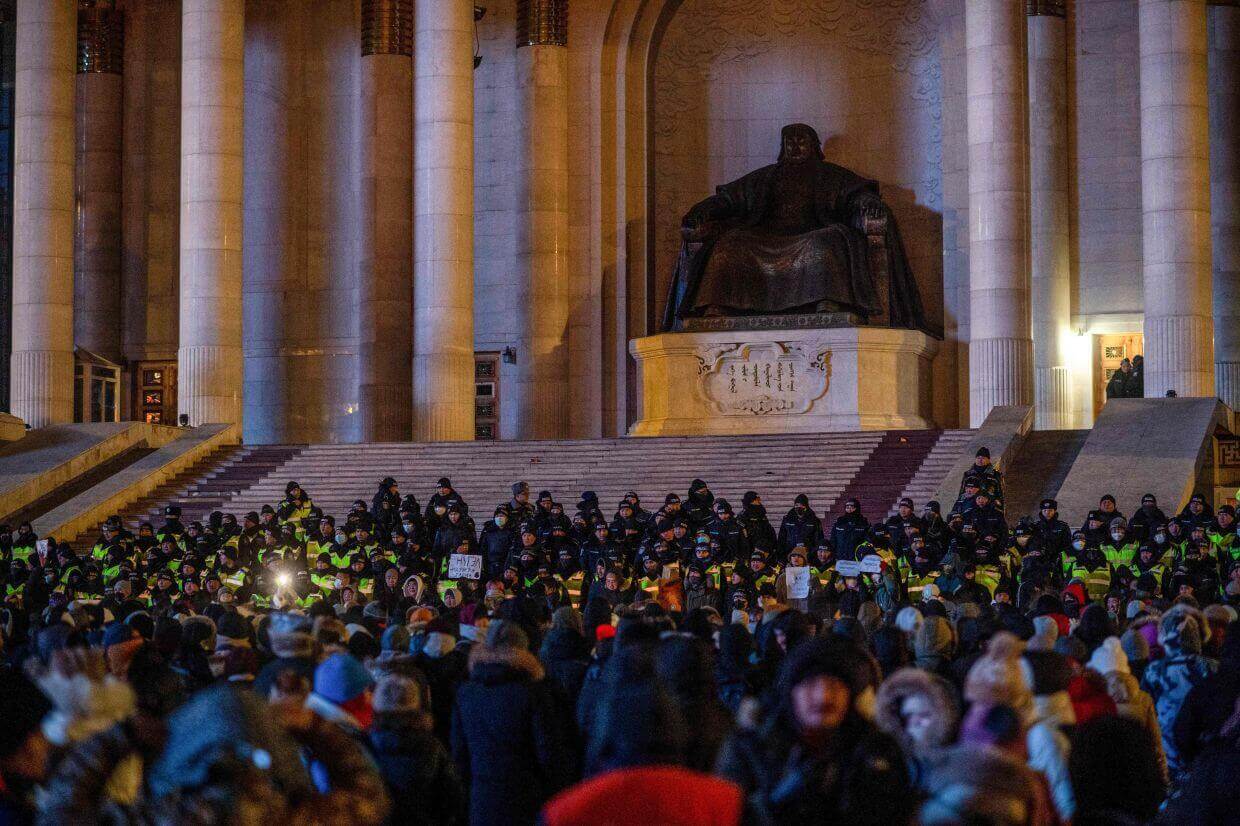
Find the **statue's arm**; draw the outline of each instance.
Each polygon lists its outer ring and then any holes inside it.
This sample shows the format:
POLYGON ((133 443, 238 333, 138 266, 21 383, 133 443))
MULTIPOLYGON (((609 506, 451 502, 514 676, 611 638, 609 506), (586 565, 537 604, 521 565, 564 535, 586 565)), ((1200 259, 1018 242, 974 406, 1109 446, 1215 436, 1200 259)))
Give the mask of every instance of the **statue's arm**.
POLYGON ((685 216, 682 222, 682 236, 689 241, 704 241, 714 234, 720 222, 730 219, 744 217, 746 211, 747 193, 753 192, 758 174, 764 170, 757 170, 733 182, 718 186, 715 194, 694 205, 685 216))

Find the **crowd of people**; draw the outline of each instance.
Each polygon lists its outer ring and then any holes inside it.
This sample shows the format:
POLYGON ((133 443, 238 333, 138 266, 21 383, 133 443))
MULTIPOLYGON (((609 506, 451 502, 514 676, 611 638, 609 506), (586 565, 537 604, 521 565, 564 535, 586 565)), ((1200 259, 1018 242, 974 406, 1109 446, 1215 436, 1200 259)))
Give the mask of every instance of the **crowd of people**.
POLYGON ((700 479, 650 509, 631 491, 612 509, 586 490, 571 507, 518 481, 509 500, 480 517, 444 477, 424 505, 389 478, 340 520, 319 511, 308 492, 290 481, 284 500, 240 518, 224 512, 185 525, 171 503, 160 526, 107 520, 91 549, 0 526, 0 584, 5 588, 0 682, 0 823, 256 823, 287 814, 305 823, 546 824, 629 823, 1110 824, 1235 822, 1240 796, 1229 775, 1240 764, 1240 552, 1234 509, 1196 496, 1172 517, 1148 494, 1128 518, 1109 494, 1075 531, 1045 499, 1036 516, 1019 518, 1005 509, 1004 480, 983 448, 950 506, 902 500, 892 517, 870 521, 854 499, 827 525, 803 494, 774 522, 756 491, 744 494, 738 511, 700 479))

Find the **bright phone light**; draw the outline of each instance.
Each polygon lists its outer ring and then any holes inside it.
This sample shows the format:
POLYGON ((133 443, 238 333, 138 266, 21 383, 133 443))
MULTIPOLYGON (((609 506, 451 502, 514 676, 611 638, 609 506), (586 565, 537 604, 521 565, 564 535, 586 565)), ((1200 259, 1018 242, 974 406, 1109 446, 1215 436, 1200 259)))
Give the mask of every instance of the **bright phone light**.
POLYGON ((276 581, 277 587, 283 588, 289 586, 291 582, 291 576, 286 573, 277 574, 276 581))

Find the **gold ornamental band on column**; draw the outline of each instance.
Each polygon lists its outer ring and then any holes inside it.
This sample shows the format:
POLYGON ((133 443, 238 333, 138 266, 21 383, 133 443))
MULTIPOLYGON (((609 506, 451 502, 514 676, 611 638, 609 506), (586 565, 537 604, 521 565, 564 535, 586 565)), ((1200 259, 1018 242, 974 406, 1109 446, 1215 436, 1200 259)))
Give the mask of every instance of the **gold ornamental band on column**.
POLYGON ((1052 16, 1061 18, 1066 17, 1066 4, 1065 0, 1027 0, 1026 5, 1027 16, 1052 16))
POLYGON ((363 0, 362 5, 361 37, 362 55, 394 55, 413 56, 414 33, 413 0, 363 0))
POLYGON ((121 74, 123 70, 124 40, 124 26, 123 13, 117 6, 116 0, 80 0, 78 11, 78 29, 77 70, 79 74, 98 73, 121 74))
POLYGON ((568 33, 568 0, 518 0, 517 11, 517 47, 546 45, 566 46, 568 33))

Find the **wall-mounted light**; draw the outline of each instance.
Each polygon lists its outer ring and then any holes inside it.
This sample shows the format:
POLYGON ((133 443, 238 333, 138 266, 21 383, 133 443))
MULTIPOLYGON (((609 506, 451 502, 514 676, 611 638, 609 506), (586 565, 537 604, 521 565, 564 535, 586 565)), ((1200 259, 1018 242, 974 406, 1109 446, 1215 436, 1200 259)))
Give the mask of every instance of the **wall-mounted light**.
POLYGON ((473 12, 475 25, 474 32, 475 47, 474 51, 473 64, 475 70, 482 64, 483 58, 481 54, 480 43, 477 24, 484 18, 487 12, 487 8, 479 5, 474 5, 473 12))
POLYGON ((517 364, 517 352, 513 347, 509 346, 503 349, 501 356, 503 363, 508 364, 517 364))

